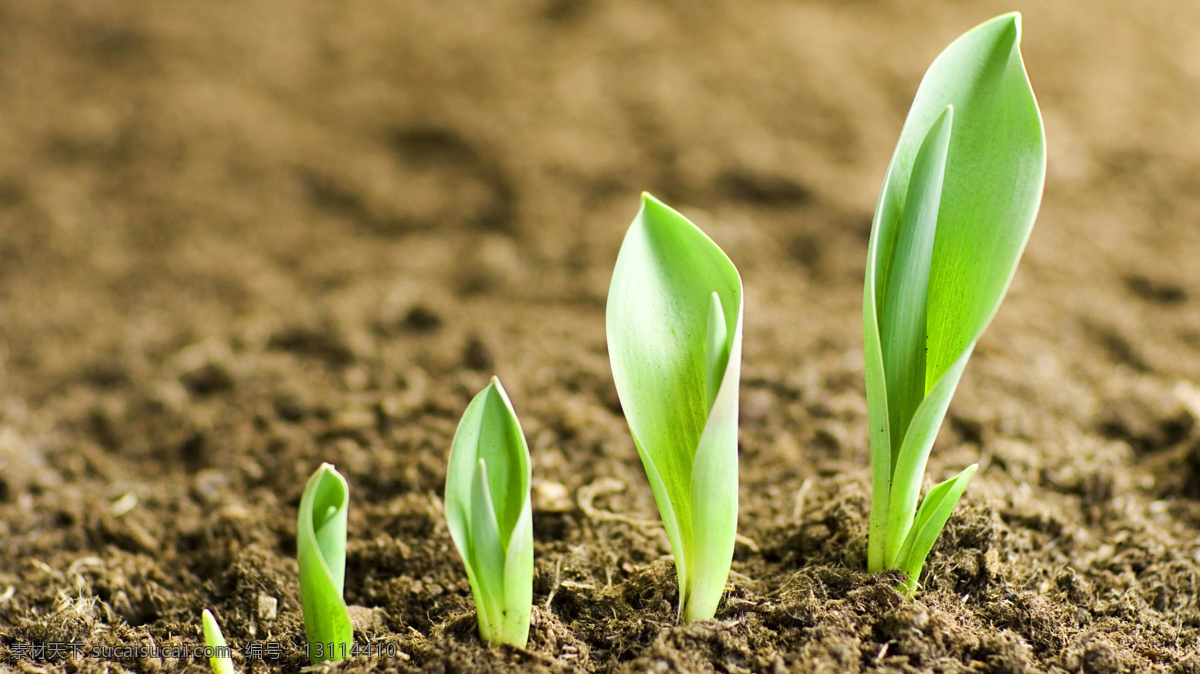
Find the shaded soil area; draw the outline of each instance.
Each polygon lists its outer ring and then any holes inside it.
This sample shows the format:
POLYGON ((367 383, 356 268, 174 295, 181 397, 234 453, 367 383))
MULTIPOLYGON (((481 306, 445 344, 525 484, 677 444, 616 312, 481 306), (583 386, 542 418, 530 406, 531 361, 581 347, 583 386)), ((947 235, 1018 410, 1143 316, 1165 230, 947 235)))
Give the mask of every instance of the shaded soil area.
POLYGON ((0 663, 24 672, 205 671, 203 661, 120 655, 36 662, 13 657, 25 643, 164 646, 199 643, 200 610, 213 608, 245 671, 296 671, 305 666, 295 558, 295 512, 306 477, 323 461, 334 462, 352 486, 346 589, 360 644, 396 649, 396 658, 355 657, 337 671, 1200 672, 1200 132, 1200 6, 1192 0, 1159 0, 1151 11, 1121 0, 1024 1, 1026 62, 1045 115, 1050 161, 1043 211, 1009 296, 968 368, 929 464, 930 485, 978 459, 982 467, 930 558, 917 599, 902 600, 891 576, 865 573, 869 473, 860 329, 863 268, 872 209, 884 170, 921 73, 955 35, 1013 6, 994 2, 804 1, 503 0, 496 2, 181 2, 6 0, 0 7, 0 663), (741 534, 727 595, 715 621, 681 626, 669 549, 614 391, 605 351, 604 302, 613 261, 643 189, 681 208, 721 245, 742 271, 747 301, 741 409, 741 534), (485 648, 475 634, 473 599, 443 520, 441 494, 449 441, 466 402, 495 372, 505 383, 529 438, 534 468, 536 560, 534 625, 528 650, 485 648), (278 659, 246 660, 250 642, 279 644, 278 659))

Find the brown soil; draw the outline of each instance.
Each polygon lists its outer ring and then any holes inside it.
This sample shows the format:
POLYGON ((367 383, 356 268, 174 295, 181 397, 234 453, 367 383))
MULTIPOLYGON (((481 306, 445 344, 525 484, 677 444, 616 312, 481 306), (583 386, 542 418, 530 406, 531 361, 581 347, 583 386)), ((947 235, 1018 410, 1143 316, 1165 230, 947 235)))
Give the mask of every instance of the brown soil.
MULTIPOLYGON (((905 602, 889 577, 864 573, 869 479, 859 308, 867 235, 879 182, 922 71, 943 46, 972 24, 1013 7, 995 2, 513 0, 497 2, 136 2, 132 0, 5 0, 0 8, 0 664, 23 642, 83 642, 89 647, 198 643, 201 609, 213 607, 233 647, 257 640, 282 644, 281 660, 246 662, 251 671, 295 671, 305 665, 294 546, 296 508, 305 479, 322 460, 335 463, 352 484, 347 600, 357 608, 359 643, 393 644, 402 656, 348 660, 340 671, 396 670, 830 672, 1200 672, 1200 132, 1200 6, 1194 0, 1025 2, 1025 59, 1044 111, 1051 159, 1042 214, 1008 299, 970 364, 929 465, 931 481, 980 459, 983 466, 929 561, 920 596, 905 602), (619 409, 606 360, 603 305, 615 253, 644 188, 685 210, 741 267, 747 295, 741 438, 741 533, 728 595, 714 623, 676 624, 674 572, 648 487, 619 409), (533 448, 537 550, 534 625, 528 650, 483 647, 473 630, 473 600, 440 511, 446 452, 460 411, 493 372, 502 376, 533 448), (277 616, 259 610, 264 598, 278 600, 277 616)), ((71 663, 12 661, 23 671, 204 671, 202 661, 83 657, 71 663)))

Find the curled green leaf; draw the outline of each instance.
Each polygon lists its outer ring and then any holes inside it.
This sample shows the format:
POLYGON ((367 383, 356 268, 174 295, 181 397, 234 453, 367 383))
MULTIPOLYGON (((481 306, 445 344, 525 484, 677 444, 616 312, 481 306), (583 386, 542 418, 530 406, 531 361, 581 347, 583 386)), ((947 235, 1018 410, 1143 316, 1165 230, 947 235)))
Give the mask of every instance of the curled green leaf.
POLYGON ((325 660, 339 660, 349 655, 353 633, 348 610, 343 598, 349 493, 347 483, 331 464, 323 463, 309 480, 302 496, 298 517, 297 551, 300 577, 302 609, 311 662, 316 665, 325 660))
POLYGON ((938 502, 916 509, 927 458, 955 389, 975 345, 999 307, 1030 234, 1040 202, 1045 173, 1045 142, 1040 114, 1020 56, 1020 16, 1014 13, 997 17, 970 30, 949 46, 933 63, 920 86, 885 177, 872 227, 864 289, 864 346, 873 476, 868 568, 873 571, 899 567, 911 576, 906 588, 912 592, 924 560, 974 471, 972 467, 928 494, 938 502))
POLYGON ((641 208, 624 239, 613 273, 606 313, 608 347, 615 383, 635 444, 647 474, 674 556, 679 582, 681 616, 690 621, 714 617, 731 567, 737 520, 737 453, 738 391, 742 343, 742 285, 737 270, 720 248, 683 216, 646 193, 641 208))
POLYGON ((479 633, 484 640, 492 644, 507 643, 523 648, 527 643, 532 602, 533 550, 530 459, 526 441, 510 401, 499 380, 494 376, 488 386, 474 397, 464 413, 454 436, 448 464, 445 494, 445 510, 450 533, 463 560, 476 604, 479 633))

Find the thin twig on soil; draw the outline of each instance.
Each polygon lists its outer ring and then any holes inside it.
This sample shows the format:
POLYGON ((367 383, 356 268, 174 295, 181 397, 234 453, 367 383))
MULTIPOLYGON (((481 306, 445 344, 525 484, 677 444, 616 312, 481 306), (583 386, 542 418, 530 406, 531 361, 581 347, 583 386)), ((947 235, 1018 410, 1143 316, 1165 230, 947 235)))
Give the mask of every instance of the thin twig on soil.
POLYGON ((812 478, 806 478, 802 483, 796 494, 795 502, 793 512, 793 521, 799 521, 803 514, 808 494, 812 486, 812 478))
POLYGON ((548 610, 560 584, 561 562, 561 558, 555 560, 555 575, 551 591, 549 593, 547 598, 544 603, 544 607, 548 610))
POLYGON ((622 482, 610 477, 602 477, 594 482, 579 488, 577 494, 577 503, 580 509, 588 518, 599 521, 614 521, 624 523, 643 530, 661 530, 659 523, 655 521, 638 519, 594 507, 594 500, 599 496, 612 493, 618 493, 624 491, 627 486, 622 482))

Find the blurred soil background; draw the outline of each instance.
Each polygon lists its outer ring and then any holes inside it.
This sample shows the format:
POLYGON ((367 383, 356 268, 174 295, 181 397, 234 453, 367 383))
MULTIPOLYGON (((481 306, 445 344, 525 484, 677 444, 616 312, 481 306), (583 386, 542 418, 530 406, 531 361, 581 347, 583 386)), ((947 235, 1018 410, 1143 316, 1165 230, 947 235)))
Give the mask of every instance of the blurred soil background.
POLYGON ((202 661, 128 657, 33 661, 12 658, 20 643, 73 642, 93 646, 198 644, 201 609, 214 609, 244 671, 296 671, 306 664, 296 579, 295 512, 305 480, 322 460, 337 464, 353 490, 346 595, 356 614, 358 643, 395 646, 397 657, 351 659, 337 671, 1200 672, 1200 34, 1200 5, 1193 0, 1016 2, 505 0, 494 2, 7 0, 0 5, 0 656, 17 672, 204 672, 202 661), (1050 165, 1041 215, 1007 300, 968 368, 929 464, 931 484, 979 459, 982 468, 927 564, 922 594, 904 602, 888 577, 865 574, 869 476, 861 340, 862 279, 871 214, 887 162, 923 71, 944 46, 971 26, 1011 8, 1025 11, 1023 54, 1045 117, 1050 165), (670 551, 617 401, 605 353, 604 300, 616 251, 645 189, 689 214, 740 266, 747 297, 741 433, 741 533, 727 597, 715 622, 679 626, 670 551), (533 449, 536 552, 534 628, 528 650, 486 649, 475 635, 469 585, 444 524, 440 500, 450 439, 466 402, 495 372, 508 388, 533 449), (279 659, 246 660, 250 642, 280 643, 279 659))

